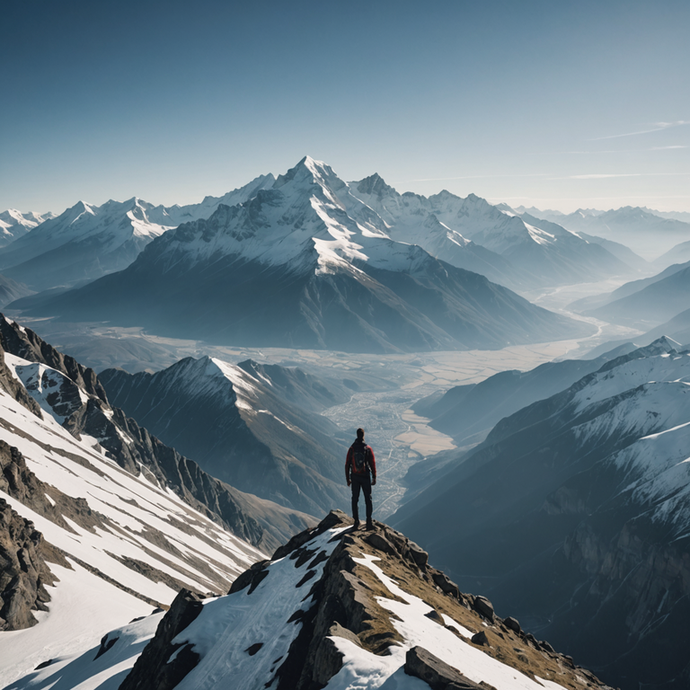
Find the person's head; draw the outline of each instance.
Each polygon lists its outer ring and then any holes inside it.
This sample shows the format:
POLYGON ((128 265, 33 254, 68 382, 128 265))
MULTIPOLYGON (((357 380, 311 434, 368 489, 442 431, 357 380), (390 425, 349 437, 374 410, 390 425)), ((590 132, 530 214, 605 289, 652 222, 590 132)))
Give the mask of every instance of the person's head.
POLYGON ((356 432, 358 440, 363 441, 364 437, 364 431, 362 428, 358 428, 356 432))

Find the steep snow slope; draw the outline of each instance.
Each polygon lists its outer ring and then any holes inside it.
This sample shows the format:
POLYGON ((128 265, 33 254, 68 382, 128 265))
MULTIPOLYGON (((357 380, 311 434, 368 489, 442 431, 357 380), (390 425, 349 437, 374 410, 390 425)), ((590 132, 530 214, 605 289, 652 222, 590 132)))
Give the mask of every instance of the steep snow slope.
POLYGON ((231 581, 270 548, 311 522, 306 516, 242 493, 203 473, 196 465, 161 443, 110 405, 94 373, 53 349, 29 330, 3 318, 0 322, 0 471, 0 506, 3 512, 0 545, 3 556, 0 601, 0 672, 4 681, 22 675, 49 657, 88 647, 105 632, 158 605, 167 606, 181 586, 200 592, 225 592, 231 581), (35 529, 33 556, 3 530, 7 517, 35 529), (18 559, 20 567, 14 580, 7 566, 18 559), (31 608, 38 623, 26 631, 19 629, 32 622, 31 608), (39 562, 47 564, 49 576, 39 562))
MULTIPOLYGON (((93 436, 73 437, 61 424, 65 417, 46 401, 60 385, 62 373, 11 355, 4 355, 10 371, 25 384, 41 404, 42 418, 0 390, 0 422, 3 440, 20 451, 30 472, 39 480, 43 496, 30 494, 22 500, 3 490, 0 495, 20 515, 32 521, 48 543, 62 554, 61 565, 48 564, 59 581, 48 590, 56 604, 48 603, 48 613, 37 614, 39 625, 24 631, 0 633, 0 672, 5 682, 34 668, 38 663, 66 651, 83 648, 84 638, 100 636, 114 625, 151 611, 151 605, 169 605, 181 585, 200 591, 222 591, 233 578, 261 556, 261 552, 189 506, 171 490, 150 481, 143 475, 136 477, 119 466, 93 436), (49 514, 52 505, 56 513, 49 514)), ((15 473, 12 463, 3 467, 6 473, 15 473)))
POLYGON ((374 211, 351 195, 349 188, 325 165, 307 158, 245 204, 231 207, 221 206, 209 219, 183 225, 153 241, 127 270, 47 301, 31 313, 56 314, 75 320, 111 320, 120 324, 138 324, 167 335, 194 332, 198 336, 216 342, 257 346, 285 346, 369 352, 490 347, 575 336, 591 332, 591 327, 542 310, 479 275, 445 264, 418 246, 392 240, 378 226, 374 211))
POLYGON ((227 596, 202 600, 182 591, 153 634, 159 614, 111 632, 102 642, 100 655, 94 659, 96 648, 83 655, 64 658, 14 683, 7 689, 79 687, 83 690, 106 690, 161 687, 198 690, 225 687, 242 690, 270 687, 279 690, 389 688, 416 690, 432 687, 509 690, 606 689, 597 678, 531 635, 526 635, 515 620, 496 617, 487 599, 461 594, 453 583, 427 563, 427 554, 400 534, 377 522, 377 533, 352 532, 350 519, 334 511, 314 530, 300 534, 272 557, 239 577, 227 596), (141 651, 142 639, 150 643, 141 651))

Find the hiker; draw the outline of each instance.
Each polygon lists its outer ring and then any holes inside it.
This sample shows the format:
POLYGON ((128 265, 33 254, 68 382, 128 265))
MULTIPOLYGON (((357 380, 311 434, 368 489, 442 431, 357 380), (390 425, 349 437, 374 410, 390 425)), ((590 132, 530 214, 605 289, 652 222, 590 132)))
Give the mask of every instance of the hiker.
POLYGON ((371 487, 376 484, 376 469, 374 453, 370 446, 366 445, 364 441, 364 432, 363 428, 357 428, 357 438, 348 451, 345 467, 347 485, 352 487, 352 513, 354 520, 354 530, 359 528, 359 516, 358 503, 361 488, 364 494, 366 510, 366 530, 374 529, 372 518, 372 510, 371 487))

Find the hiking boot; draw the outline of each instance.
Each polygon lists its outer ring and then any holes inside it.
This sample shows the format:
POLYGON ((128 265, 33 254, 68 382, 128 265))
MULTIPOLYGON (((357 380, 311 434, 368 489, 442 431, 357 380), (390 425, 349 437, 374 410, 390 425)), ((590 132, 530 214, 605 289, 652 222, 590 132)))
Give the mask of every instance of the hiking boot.
POLYGON ((366 525, 366 530, 374 530, 375 528, 373 524, 372 520, 367 520, 366 525))
POLYGON ((354 522, 353 526, 353 530, 358 530, 360 526, 360 523, 358 519, 355 519, 354 522))

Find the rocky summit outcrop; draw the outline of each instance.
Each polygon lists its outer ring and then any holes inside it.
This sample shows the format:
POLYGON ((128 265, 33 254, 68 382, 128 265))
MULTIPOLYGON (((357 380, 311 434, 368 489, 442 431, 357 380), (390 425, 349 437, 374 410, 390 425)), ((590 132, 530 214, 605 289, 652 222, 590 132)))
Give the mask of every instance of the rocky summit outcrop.
POLYGON ((428 555, 398 531, 376 521, 374 531, 353 530, 351 519, 334 510, 315 528, 300 533, 276 551, 272 559, 258 563, 235 580, 227 596, 207 601, 203 607, 182 593, 122 686, 123 690, 145 687, 155 690, 202 688, 218 687, 311 690, 323 688, 337 675, 337 687, 370 687, 370 679, 376 677, 377 687, 390 676, 392 688, 407 675, 422 679, 434 690, 448 690, 509 687, 509 679, 520 678, 516 687, 538 689, 547 680, 569 689, 606 688, 594 675, 522 629, 514 618, 501 619, 486 598, 461 593, 454 583, 428 563, 428 555), (173 678, 170 662, 177 663, 183 652, 185 660, 173 678), (186 615, 191 621, 184 630, 175 622, 186 615))

